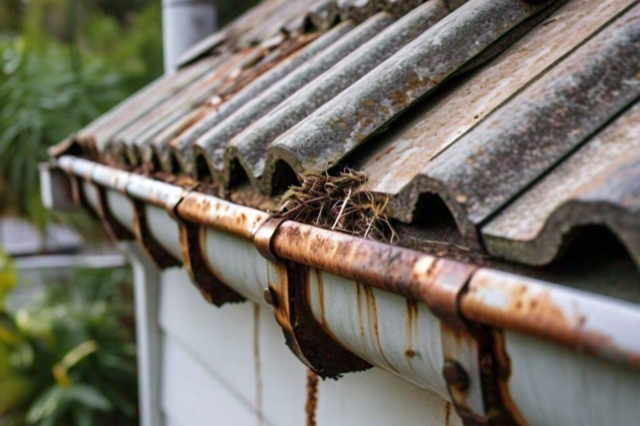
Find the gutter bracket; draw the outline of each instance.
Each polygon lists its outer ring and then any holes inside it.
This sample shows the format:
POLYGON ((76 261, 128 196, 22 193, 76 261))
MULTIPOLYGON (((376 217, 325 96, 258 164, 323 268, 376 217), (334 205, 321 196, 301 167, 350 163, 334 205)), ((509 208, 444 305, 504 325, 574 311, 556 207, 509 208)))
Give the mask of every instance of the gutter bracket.
POLYGON ((468 289, 468 285, 475 269, 461 268, 459 263, 444 259, 439 259, 432 264, 428 262, 423 265, 416 263, 414 271, 423 288, 423 299, 433 314, 441 320, 442 341, 444 357, 443 375, 450 395, 457 412, 465 426, 521 426, 525 424, 509 395, 506 382, 510 372, 509 359, 504 346, 501 331, 493 329, 485 325, 468 321, 461 313, 460 302, 468 289))
POLYGON ((278 258, 273 249, 273 242, 279 227, 286 220, 282 218, 271 218, 261 225, 254 235, 254 243, 257 249, 268 262, 269 286, 265 291, 265 298, 273 307, 276 320, 281 327, 288 347, 298 359, 320 377, 337 379, 345 373, 365 370, 371 368, 370 364, 340 346, 316 321, 311 314, 307 300, 307 290, 311 268, 306 266, 278 258))
MULTIPOLYGON (((74 174, 72 170, 65 170, 65 172, 69 178, 71 186, 71 194, 73 202, 78 208, 82 208, 88 213, 91 218, 98 220, 100 219, 98 212, 93 208, 86 198, 85 194, 81 186, 81 178, 74 174)), ((91 176, 84 176, 83 179, 91 184, 91 176)))
POLYGON ((98 194, 98 209, 97 213, 107 233, 116 241, 134 240, 136 235, 119 223, 113 214, 107 199, 107 189, 100 185, 95 183, 94 184, 98 194))
POLYGON ((180 266, 183 264, 164 248, 155 238, 152 233, 148 224, 146 209, 146 203, 131 196, 128 197, 133 204, 134 212, 133 223, 134 233, 137 240, 147 254, 154 262, 159 269, 163 270, 167 268, 180 266))
POLYGON ((282 218, 270 218, 261 225, 254 234, 253 239, 254 244, 259 253, 266 259, 271 262, 278 262, 278 258, 272 250, 272 243, 273 237, 282 223, 283 223, 288 219, 282 218))
POLYGON ((197 186, 187 189, 178 197, 172 197, 167 201, 166 208, 170 216, 175 220, 179 227, 180 243, 182 250, 184 262, 184 266, 188 273, 192 282, 208 302, 218 307, 228 303, 235 303, 244 302, 246 299, 226 284, 215 273, 210 267, 203 250, 202 244, 204 240, 203 236, 206 229, 204 226, 188 221, 179 216, 177 209, 179 205, 187 194, 197 186))

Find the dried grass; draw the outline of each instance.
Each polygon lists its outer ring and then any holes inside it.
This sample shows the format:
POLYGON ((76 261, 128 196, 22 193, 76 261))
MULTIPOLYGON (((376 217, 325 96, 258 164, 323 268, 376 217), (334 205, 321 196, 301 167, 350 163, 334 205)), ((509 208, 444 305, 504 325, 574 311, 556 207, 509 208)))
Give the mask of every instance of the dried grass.
POLYGON ((370 192, 358 190, 366 181, 366 175, 361 172, 346 169, 337 176, 312 174, 304 176, 301 185, 290 188, 281 199, 280 207, 275 216, 282 217, 296 221, 380 241, 392 242, 397 236, 385 212, 389 201, 388 197, 376 197, 370 192))

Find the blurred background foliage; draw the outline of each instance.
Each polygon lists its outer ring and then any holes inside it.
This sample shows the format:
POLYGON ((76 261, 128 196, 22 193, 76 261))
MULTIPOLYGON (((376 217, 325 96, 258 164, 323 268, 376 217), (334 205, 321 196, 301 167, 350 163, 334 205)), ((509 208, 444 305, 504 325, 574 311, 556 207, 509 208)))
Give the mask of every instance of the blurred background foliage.
MULTIPOLYGON (((40 206, 36 164, 47 159, 46 149, 80 128, 164 72, 162 58, 161 2, 157 0, 0 0, 0 215, 22 215, 43 227, 46 221, 62 219, 40 206)), ((36 301, 15 311, 8 311, 6 301, 7 295, 22 283, 11 260, 0 251, 0 426, 137 425, 137 382, 131 276, 129 269, 83 270, 72 272, 63 280, 51 278, 36 301)), ((85 238, 93 239, 89 231, 95 231, 87 220, 72 220, 85 238)))
MULTIPOLYGON (((86 240, 94 240, 99 229, 84 217, 62 216, 41 207, 36 163, 47 160, 46 149, 81 128, 113 106, 163 73, 161 0, 0 0, 0 216, 24 216, 42 228, 50 220, 71 222, 86 240)), ((130 269, 78 270, 62 279, 51 278, 35 302, 13 311, 7 309, 6 297, 13 291, 24 286, 12 261, 0 248, 0 426, 43 426, 138 425, 135 342, 130 269)), ((237 0, 233 2, 218 2, 219 27, 225 24, 259 0, 237 0)))
MULTIPOLYGON (((161 0, 0 0, 0 213, 10 213, 26 216, 40 226, 55 214, 45 212, 39 201, 36 164, 47 159, 46 149, 84 126, 110 108, 162 74, 162 19, 161 0)), ((256 4, 260 0, 237 0, 233 2, 217 1, 219 27, 224 26, 245 10, 256 4)))
POLYGON ((36 165, 47 158, 46 149, 88 123, 93 119, 162 73, 161 1, 144 0, 1 0, 0 5, 0 209, 27 216, 42 224, 44 219, 39 200, 36 165))
MULTIPOLYGON (((36 425, 41 426, 138 425, 135 343, 130 271, 126 269, 106 270, 77 270, 68 281, 51 282, 40 296, 28 306, 11 313, 0 308, 0 424, 8 426, 36 425)), ((7 272, 0 275, 0 291, 6 283, 7 272)))

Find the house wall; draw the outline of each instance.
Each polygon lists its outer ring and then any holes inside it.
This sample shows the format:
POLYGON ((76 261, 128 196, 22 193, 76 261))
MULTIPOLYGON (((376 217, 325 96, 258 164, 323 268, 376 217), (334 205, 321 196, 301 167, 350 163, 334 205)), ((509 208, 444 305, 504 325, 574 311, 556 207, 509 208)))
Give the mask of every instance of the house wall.
POLYGON ((159 402, 165 426, 253 425, 369 425, 462 425, 452 406, 439 398, 379 369, 347 375, 338 381, 318 381, 316 408, 311 403, 308 410, 316 415, 316 424, 304 408, 315 393, 308 391, 308 370, 293 356, 284 343, 284 337, 270 310, 250 303, 228 305, 219 309, 205 302, 182 268, 173 268, 160 274, 160 295, 158 321, 161 332, 160 395, 159 402))

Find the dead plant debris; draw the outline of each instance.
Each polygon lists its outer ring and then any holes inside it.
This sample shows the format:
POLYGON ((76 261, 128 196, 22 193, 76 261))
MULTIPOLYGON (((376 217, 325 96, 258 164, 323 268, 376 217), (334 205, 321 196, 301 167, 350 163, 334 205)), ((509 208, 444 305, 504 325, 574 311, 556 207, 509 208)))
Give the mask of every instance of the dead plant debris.
POLYGON ((370 239, 392 243, 397 236, 385 212, 389 201, 389 197, 381 197, 375 196, 370 192, 358 189, 367 181, 366 175, 362 172, 346 169, 336 176, 327 174, 310 174, 302 177, 302 182, 300 186, 291 187, 282 197, 279 210, 274 216, 288 219, 329 229, 336 230, 370 239))

